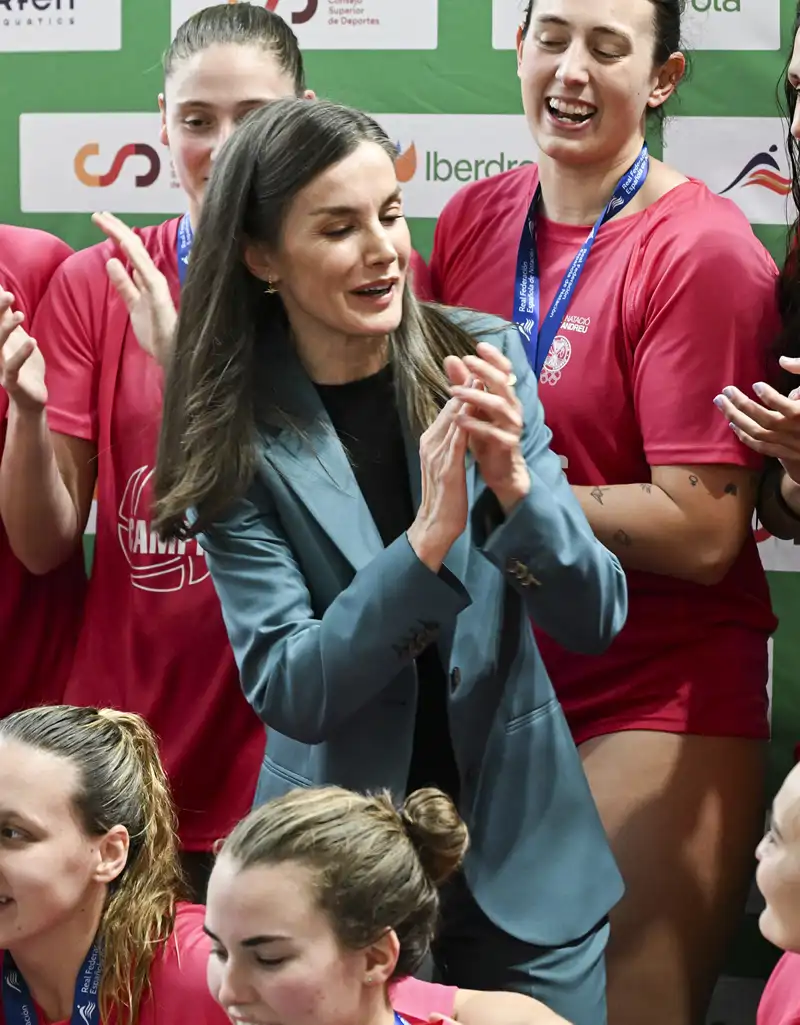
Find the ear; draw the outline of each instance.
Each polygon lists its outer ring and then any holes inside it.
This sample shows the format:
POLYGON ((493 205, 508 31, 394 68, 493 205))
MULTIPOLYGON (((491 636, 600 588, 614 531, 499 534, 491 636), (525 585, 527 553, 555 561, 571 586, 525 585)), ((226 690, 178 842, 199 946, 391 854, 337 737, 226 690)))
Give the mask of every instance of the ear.
POLYGON ((94 876, 97 882, 109 884, 119 877, 127 863, 130 845, 130 838, 127 829, 121 825, 113 826, 98 842, 98 863, 95 869, 94 876))
POLYGON ((652 109, 656 109, 662 106, 675 92, 686 71, 686 60, 683 53, 676 52, 659 68, 655 84, 650 93, 647 104, 652 109))
POLYGON ((517 30, 516 37, 517 65, 517 72, 519 77, 523 56, 524 42, 525 42, 522 25, 520 25, 517 30))
POLYGON ((254 244, 250 244, 245 247, 243 255, 243 260, 249 271, 256 277, 266 282, 274 284, 278 284, 278 279, 272 262, 262 247, 254 244))
POLYGON ((310 89, 306 89, 303 94, 301 98, 308 100, 313 100, 317 98, 315 92, 310 89))
POLYGON ((400 943, 394 930, 389 929, 374 943, 364 951, 365 959, 365 984, 369 986, 386 986, 392 978, 400 953, 400 943))
POLYGON ((160 93, 158 97, 158 105, 161 116, 160 139, 161 144, 168 147, 169 145, 169 140, 166 119, 166 107, 164 94, 160 93))

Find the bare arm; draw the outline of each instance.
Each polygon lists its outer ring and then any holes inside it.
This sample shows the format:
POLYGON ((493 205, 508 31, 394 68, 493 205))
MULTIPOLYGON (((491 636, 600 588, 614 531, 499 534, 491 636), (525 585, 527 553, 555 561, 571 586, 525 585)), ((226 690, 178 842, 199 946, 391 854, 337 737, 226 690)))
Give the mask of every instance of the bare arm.
POLYGON ((96 449, 93 443, 80 439, 49 433, 44 411, 37 415, 22 413, 11 406, 9 412, 8 428, 0 471, 0 514, 4 522, 12 550, 29 571, 39 574, 47 573, 68 559, 80 542, 88 519, 96 476, 96 449))
POLYGON ((652 467, 650 483, 574 488, 589 522, 598 538, 616 554, 625 568, 661 574, 710 585, 722 580, 738 556, 751 525, 759 475, 739 466, 699 465, 652 467))
POLYGON ((540 1002, 530 997, 515 993, 497 992, 482 992, 463 989, 457 989, 454 1005, 454 1019, 464 1025, 569 1025, 566 1021, 540 1002))
POLYGON ((88 518, 95 481, 95 445, 84 440, 51 434, 47 426, 44 358, 37 345, 21 327, 22 315, 12 311, 13 296, 5 292, 0 297, 0 382, 9 394, 8 424, 0 469, 0 511, 12 550, 32 573, 43 574, 57 567, 71 555, 79 543, 88 518))

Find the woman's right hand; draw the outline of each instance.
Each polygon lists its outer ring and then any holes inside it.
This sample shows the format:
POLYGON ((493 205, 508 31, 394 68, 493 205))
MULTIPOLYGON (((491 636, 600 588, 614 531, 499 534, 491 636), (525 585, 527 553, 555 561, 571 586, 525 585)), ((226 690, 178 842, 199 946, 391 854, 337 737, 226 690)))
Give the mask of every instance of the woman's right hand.
POLYGON ((458 422, 458 414, 463 405, 460 399, 450 399, 432 424, 423 434, 420 441, 421 482, 421 502, 415 520, 407 532, 408 539, 418 558, 432 571, 438 572, 450 548, 466 528, 468 513, 466 475, 467 435, 458 422))
POLYGON ((10 293, 0 290, 0 384, 8 394, 10 403, 20 412, 39 413, 44 409, 47 401, 44 358, 37 344, 21 327, 24 317, 23 313, 13 310, 14 296, 10 293))

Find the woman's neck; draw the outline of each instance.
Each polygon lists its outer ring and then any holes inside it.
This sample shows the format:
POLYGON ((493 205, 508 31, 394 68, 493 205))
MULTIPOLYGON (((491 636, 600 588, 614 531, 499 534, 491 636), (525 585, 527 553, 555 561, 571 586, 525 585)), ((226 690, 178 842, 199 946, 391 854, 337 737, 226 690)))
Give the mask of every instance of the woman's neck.
MULTIPOLYGON (((618 183, 635 162, 644 143, 641 137, 631 141, 630 145, 610 164, 598 165, 564 164, 541 154, 538 162, 542 196, 542 212, 549 220, 568 225, 593 225, 608 204, 618 183)), ((626 209, 625 213, 636 212, 635 199, 626 209)))
POLYGON ((95 894, 89 894, 81 906, 68 918, 42 936, 38 936, 10 948, 11 955, 33 998, 50 1022, 69 1020, 72 1016, 77 978, 98 931, 102 917, 106 895, 104 889, 95 894))
POLYGON ((379 372, 388 362, 389 344, 387 336, 366 337, 362 336, 347 336, 315 327, 293 330, 294 343, 301 361, 310 378, 315 384, 326 385, 345 384, 368 377, 379 372))

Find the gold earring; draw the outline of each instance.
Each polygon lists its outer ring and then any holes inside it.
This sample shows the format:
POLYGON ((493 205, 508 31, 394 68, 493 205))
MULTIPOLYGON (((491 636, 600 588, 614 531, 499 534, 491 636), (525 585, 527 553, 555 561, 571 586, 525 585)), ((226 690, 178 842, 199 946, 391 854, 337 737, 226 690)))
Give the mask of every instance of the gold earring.
POLYGON ((271 279, 267 279, 267 287, 264 294, 271 295, 278 293, 278 289, 271 279))

